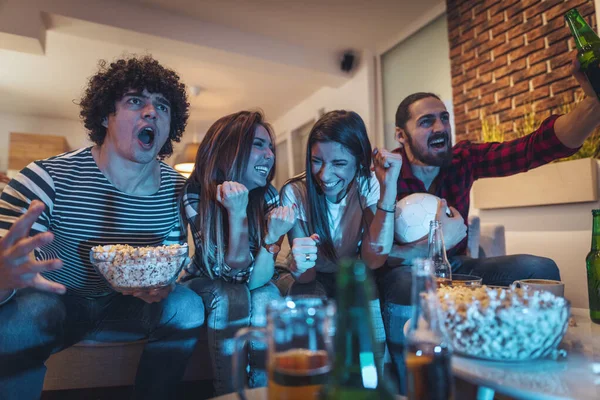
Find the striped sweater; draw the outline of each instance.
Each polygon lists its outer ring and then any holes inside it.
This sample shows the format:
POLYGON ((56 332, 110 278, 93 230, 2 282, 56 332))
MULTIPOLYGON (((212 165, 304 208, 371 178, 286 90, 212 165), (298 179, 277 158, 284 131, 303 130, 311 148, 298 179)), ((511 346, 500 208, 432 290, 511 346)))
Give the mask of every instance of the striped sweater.
POLYGON ((90 247, 107 244, 128 244, 136 246, 155 246, 163 244, 185 243, 186 239, 179 211, 178 200, 186 178, 161 161, 161 182, 159 190, 155 194, 144 196, 126 194, 113 186, 101 172, 92 156, 91 146, 29 164, 9 183, 0 196, 0 237, 4 237, 16 219, 25 212, 31 201, 37 199, 46 204, 46 210, 33 225, 30 235, 51 230, 55 237, 53 242, 34 251, 36 259, 41 260, 56 258, 63 260, 63 268, 42 274, 48 279, 64 284, 71 294, 93 297, 106 294, 111 291, 94 269, 89 260, 90 247))

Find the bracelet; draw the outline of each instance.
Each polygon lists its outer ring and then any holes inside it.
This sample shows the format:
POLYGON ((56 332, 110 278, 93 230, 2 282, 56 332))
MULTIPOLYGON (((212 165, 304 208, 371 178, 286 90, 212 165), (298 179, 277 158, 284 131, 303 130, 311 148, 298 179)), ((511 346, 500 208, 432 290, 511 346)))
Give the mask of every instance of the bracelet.
POLYGON ((16 293, 16 289, 13 289, 11 294, 5 299, 1 301, 0 302, 0 306, 4 305, 5 304, 13 298, 16 293))
POLYGON ((377 203, 377 209, 381 210, 388 213, 395 213, 395 205, 384 205, 380 199, 377 203))

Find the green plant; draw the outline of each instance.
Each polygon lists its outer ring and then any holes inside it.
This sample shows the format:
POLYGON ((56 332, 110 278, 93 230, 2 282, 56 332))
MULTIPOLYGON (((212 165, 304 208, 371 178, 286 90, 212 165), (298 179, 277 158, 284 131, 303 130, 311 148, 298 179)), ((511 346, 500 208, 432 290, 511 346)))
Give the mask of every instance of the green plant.
POLYGON ((486 142, 504 142, 504 132, 500 125, 497 124, 494 116, 486 118, 483 110, 481 110, 481 114, 480 118, 482 127, 481 128, 481 141, 486 142))
MULTIPOLYGON (((578 152, 568 157, 556 160, 556 162, 580 159, 585 158, 595 158, 600 159, 600 128, 597 128, 585 141, 578 152)), ((486 142, 500 142, 504 141, 504 133, 499 124, 497 124, 494 117, 486 117, 482 110, 481 115, 481 121, 482 125, 481 132, 481 141, 486 142)), ((529 111, 524 113, 523 117, 516 122, 516 137, 523 137, 537 129, 542 121, 536 112, 533 104, 529 104, 529 111)), ((573 110, 575 107, 583 98, 583 94, 575 93, 574 101, 565 96, 564 101, 555 111, 556 113, 565 114, 573 110)))

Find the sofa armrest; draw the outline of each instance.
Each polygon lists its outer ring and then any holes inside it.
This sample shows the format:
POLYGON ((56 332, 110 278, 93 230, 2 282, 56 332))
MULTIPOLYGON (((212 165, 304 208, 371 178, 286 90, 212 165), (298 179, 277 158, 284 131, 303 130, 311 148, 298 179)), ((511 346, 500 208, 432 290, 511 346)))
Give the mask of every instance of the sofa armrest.
POLYGON ((480 222, 480 218, 477 216, 469 216, 468 236, 468 240, 467 247, 469 256, 475 258, 479 258, 480 234, 481 225, 480 222))

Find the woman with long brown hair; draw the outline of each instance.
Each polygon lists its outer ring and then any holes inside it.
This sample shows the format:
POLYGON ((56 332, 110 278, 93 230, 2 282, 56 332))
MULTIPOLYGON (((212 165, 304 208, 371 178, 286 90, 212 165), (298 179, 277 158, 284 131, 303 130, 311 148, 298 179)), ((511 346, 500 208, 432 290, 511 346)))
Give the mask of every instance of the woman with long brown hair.
MULTIPOLYGON (((269 301, 280 296, 278 290, 270 281, 274 271, 274 263, 282 238, 292 226, 295 219, 292 207, 278 207, 279 199, 276 189, 270 184, 274 175, 275 156, 272 130, 260 112, 243 111, 220 118, 210 127, 198 150, 194 169, 185 187, 182 202, 184 215, 191 227, 196 251, 191 264, 186 270, 185 284, 201 296, 206 308, 209 345, 215 377, 214 383, 216 394, 232 392, 232 338, 238 329, 251 325, 265 324, 265 308, 269 301)), ((251 341, 249 386, 260 386, 266 384, 266 376, 254 368, 253 345, 251 341)))

